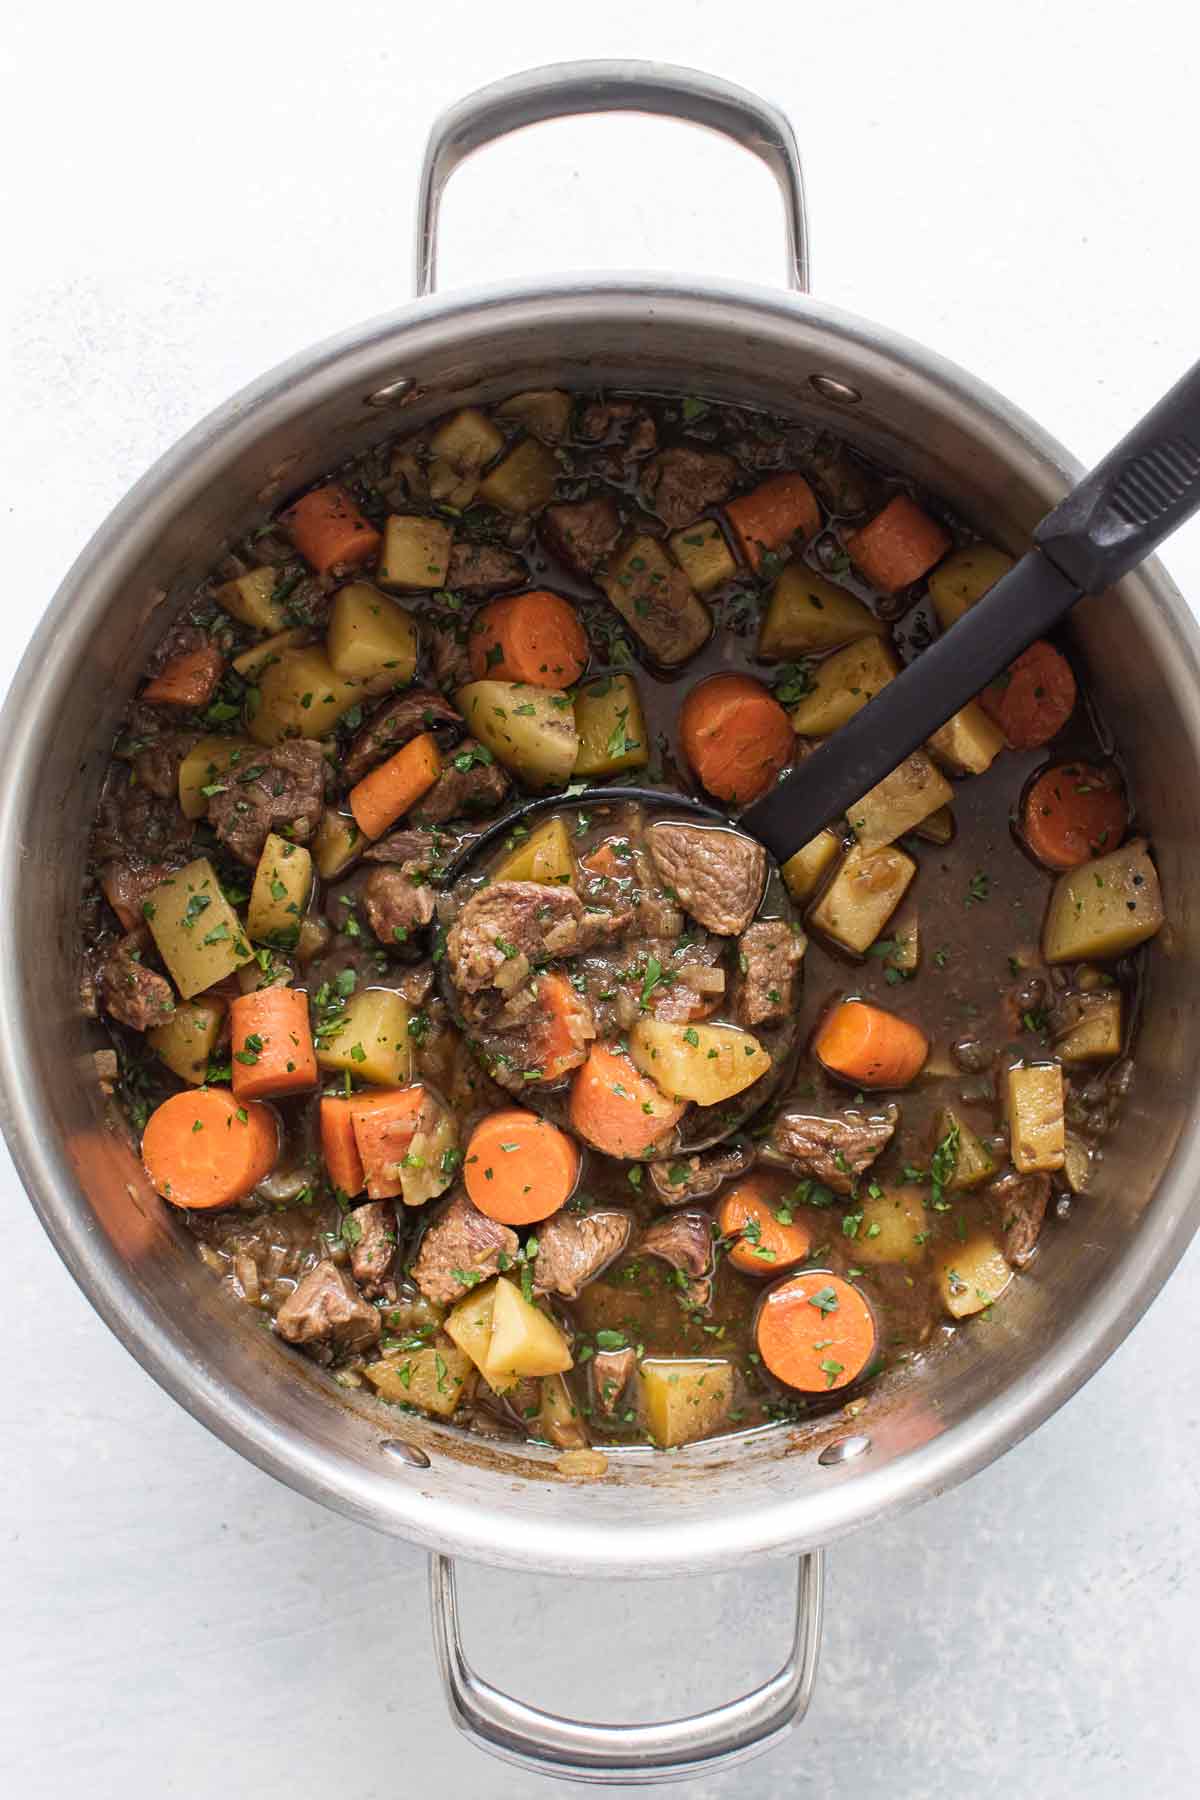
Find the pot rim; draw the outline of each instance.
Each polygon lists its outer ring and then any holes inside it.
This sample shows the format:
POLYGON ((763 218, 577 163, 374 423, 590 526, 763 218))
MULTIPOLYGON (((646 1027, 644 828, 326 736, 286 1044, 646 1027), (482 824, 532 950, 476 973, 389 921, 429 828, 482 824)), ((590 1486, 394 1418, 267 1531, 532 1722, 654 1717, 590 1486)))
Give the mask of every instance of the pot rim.
MULTIPOLYGON (((0 890, 0 1127, 35 1211, 71 1274, 102 1318, 161 1387, 227 1444, 296 1490, 359 1521, 444 1552, 494 1564, 584 1575, 666 1575, 743 1565, 748 1556, 779 1555, 824 1544, 963 1481, 1036 1428, 1103 1364, 1166 1281, 1200 1222, 1200 1139, 1189 1123, 1121 1262, 1121 1280, 1103 1279, 1038 1365, 1038 1380, 1017 1381, 939 1435, 883 1465, 830 1469, 830 1486, 815 1499, 774 1501, 731 1522, 719 1516, 582 1530, 577 1521, 531 1520, 517 1504, 446 1501, 391 1466, 373 1473, 323 1453, 315 1443, 273 1421, 256 1403, 252 1389, 236 1390, 197 1365, 166 1321, 137 1292, 112 1244, 96 1231, 62 1144, 44 1126, 39 1095, 28 1088, 24 1048, 39 1024, 31 983, 24 982, 13 898, 28 854, 26 795, 42 736, 53 729, 56 670, 98 629, 124 569, 143 553, 156 508, 167 501, 177 514, 203 491, 214 473, 295 406, 295 388, 303 381, 307 404, 362 377, 364 397, 421 357, 421 336, 464 326, 483 328, 489 314, 514 309, 608 315, 620 307, 683 324, 716 306, 773 332, 805 320, 830 336, 919 369, 922 377, 1039 463, 1048 479, 1065 489, 1081 466, 1025 413, 962 368, 900 334, 810 297, 748 284, 605 272, 459 290, 414 302, 333 336, 285 361, 220 405, 159 458, 110 514, 70 569, 30 639, 0 714, 0 890)), ((1200 694, 1200 627, 1156 559, 1128 579, 1150 585, 1170 643, 1200 694)))

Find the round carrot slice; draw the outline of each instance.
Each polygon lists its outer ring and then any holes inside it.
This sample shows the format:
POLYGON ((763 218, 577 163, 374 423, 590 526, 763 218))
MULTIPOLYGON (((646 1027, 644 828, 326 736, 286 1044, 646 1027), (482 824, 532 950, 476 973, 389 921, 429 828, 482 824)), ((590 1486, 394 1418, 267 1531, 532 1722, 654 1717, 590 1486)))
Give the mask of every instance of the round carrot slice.
POLYGON ((578 1178, 579 1150, 571 1138, 554 1125, 527 1110, 505 1109, 486 1118, 473 1131, 464 1161, 464 1178, 469 1198, 479 1210, 497 1222, 516 1227, 540 1221, 561 1208, 570 1197, 578 1178))
POLYGON ((805 1259, 811 1248, 812 1234, 806 1225, 793 1219, 785 1201, 792 1184, 786 1175, 762 1171, 741 1181, 723 1195, 716 1215, 721 1236, 731 1240, 727 1259, 742 1272, 759 1277, 771 1277, 805 1259))
POLYGON ((918 1075, 929 1053, 929 1041, 918 1027, 898 1015, 853 997, 833 1007, 821 1022, 813 1042, 814 1053, 827 1070, 859 1088, 903 1088, 918 1075))
POLYGON ((1013 749, 1034 749, 1045 745, 1066 725, 1075 707, 1077 692, 1074 676, 1066 659, 1046 640, 1037 640, 1010 665, 1006 673, 983 690, 978 698, 985 711, 999 727, 1013 749))
POLYGON ((842 1278, 824 1271, 807 1271, 775 1285, 763 1296, 756 1318, 755 1332, 758 1349, 768 1370, 782 1383, 806 1392, 819 1393, 850 1386, 868 1366, 874 1354, 877 1335, 873 1313, 861 1291, 842 1278))
POLYGON ((681 710, 680 725, 683 750, 696 776, 710 793, 729 803, 748 804, 767 790, 795 754, 795 735, 787 713, 762 683, 746 675, 720 674, 698 683, 688 694, 681 710))
POLYGON ((571 603, 550 591, 537 590, 492 602, 479 613, 472 626, 467 650, 474 679, 492 678, 557 689, 568 687, 580 678, 588 661, 587 635, 571 603))
POLYGON ((229 1089, 202 1087, 172 1096, 157 1108, 148 1121, 141 1144, 144 1167, 159 1194, 176 1206, 196 1210, 216 1210, 245 1197, 273 1168, 278 1157, 279 1135, 277 1118, 271 1109, 254 1099, 241 1102, 229 1089))
POLYGON ((1027 790, 1022 810, 1022 832, 1031 851, 1045 867, 1058 871, 1067 870, 1118 846, 1127 822, 1127 807, 1119 778, 1114 769, 1077 762, 1054 765, 1037 778, 1027 790))

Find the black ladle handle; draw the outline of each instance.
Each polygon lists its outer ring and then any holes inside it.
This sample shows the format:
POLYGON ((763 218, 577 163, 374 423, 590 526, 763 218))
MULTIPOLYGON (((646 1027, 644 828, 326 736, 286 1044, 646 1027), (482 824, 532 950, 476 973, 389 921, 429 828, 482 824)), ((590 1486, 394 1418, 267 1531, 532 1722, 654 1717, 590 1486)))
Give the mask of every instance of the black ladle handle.
POLYGON ((1197 363, 1140 423, 1034 530, 1037 549, 1026 555, 997 585, 850 720, 741 817, 740 827, 761 840, 777 861, 784 862, 832 820, 838 819, 1033 642, 1052 628, 1085 592, 1099 592, 1123 577, 1200 507, 1200 367, 1197 363))

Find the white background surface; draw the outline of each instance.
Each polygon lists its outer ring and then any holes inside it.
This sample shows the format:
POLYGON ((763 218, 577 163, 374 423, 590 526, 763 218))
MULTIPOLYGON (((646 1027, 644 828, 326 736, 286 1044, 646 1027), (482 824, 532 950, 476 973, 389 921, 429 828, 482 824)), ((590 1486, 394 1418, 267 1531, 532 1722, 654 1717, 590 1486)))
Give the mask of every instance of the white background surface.
MULTIPOLYGON (((767 93, 791 111, 807 163, 817 293, 936 345, 1011 395, 1085 459, 1101 451, 1198 354, 1194 27, 1173 3, 837 5, 605 0, 604 6, 226 2, 185 9, 113 2, 13 8, 0 32, 0 139, 6 173, 0 681, 7 685, 29 630, 70 562, 125 488, 187 425, 284 354, 407 296, 414 171, 435 110, 482 82, 531 64, 577 55, 656 55, 709 68, 767 93)), ((164 1397, 92 1315, 51 1252, 5 1159, 4 1381, 1 1387, 0 1793, 24 1800, 67 1796, 370 1800, 434 1788, 485 1800, 553 1791, 462 1746, 441 1709, 428 1642, 421 1557, 305 1503, 236 1458, 164 1397)), ((1067 1410, 975 1483, 833 1553, 824 1664, 811 1718, 792 1741, 746 1771, 692 1784, 697 1797, 823 1795, 916 1800, 1013 1791, 1041 1798, 1187 1795, 1200 1783, 1192 1699, 1199 1677, 1200 1440, 1194 1370, 1200 1263, 1194 1250, 1133 1338, 1067 1410)), ((632 120, 551 127, 489 154, 458 177, 446 218, 445 284, 569 266, 661 266, 774 280, 781 257, 774 189, 748 159, 692 133, 632 120)), ((620 1717, 699 1705, 766 1671, 782 1642, 789 1584, 770 1571, 654 1589, 533 1582, 467 1571, 468 1621, 481 1665, 547 1705, 620 1717)), ((1200 528, 1189 528, 1166 557, 1184 590, 1200 596, 1200 528)))

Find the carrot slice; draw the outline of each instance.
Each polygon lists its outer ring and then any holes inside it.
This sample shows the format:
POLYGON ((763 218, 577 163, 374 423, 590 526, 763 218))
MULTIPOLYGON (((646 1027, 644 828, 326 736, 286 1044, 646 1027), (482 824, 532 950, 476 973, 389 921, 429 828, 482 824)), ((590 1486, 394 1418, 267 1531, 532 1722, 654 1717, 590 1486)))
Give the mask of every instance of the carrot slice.
MULTIPOLYGON (((590 1012, 567 978, 546 972, 538 981, 539 1012, 531 1031, 536 1066, 546 1082, 554 1082, 582 1063, 586 1056, 586 1044, 579 1027, 590 1020, 590 1012)), ((594 1035, 594 1026, 589 1026, 589 1031, 594 1035)))
POLYGON ((206 645, 171 658, 142 692, 141 699, 149 704, 168 705, 191 709, 207 706, 221 678, 225 661, 216 645, 206 645))
POLYGON ((1127 824, 1127 808, 1119 778, 1114 770, 1073 761, 1048 768, 1027 790, 1022 811, 1022 829, 1029 848, 1044 866, 1057 871, 1069 870, 1118 845, 1127 824))
POLYGON ((772 1276, 802 1260, 810 1253, 813 1235, 806 1225, 792 1218, 784 1202, 792 1184, 787 1176, 763 1171, 745 1178, 723 1195, 716 1213, 720 1234, 731 1241, 728 1253, 729 1262, 745 1273, 756 1276, 772 1276))
POLYGON ((323 1160, 331 1183, 347 1196, 355 1196, 363 1190, 365 1179, 363 1164, 356 1141, 352 1112, 353 1098, 323 1096, 320 1103, 320 1137, 323 1160))
POLYGON ((401 1166, 412 1140, 425 1097, 425 1089, 419 1084, 411 1087, 378 1091, 353 1097, 349 1103, 354 1139, 361 1162, 366 1190, 372 1200, 398 1197, 402 1194, 401 1166))
POLYGON ((436 782, 441 771, 441 756, 432 733, 423 733, 413 739, 351 788, 348 800, 357 825, 369 838, 378 838, 405 812, 415 805, 436 782))
POLYGON ((333 483, 314 490, 303 496, 281 515, 280 520, 300 553, 318 574, 325 575, 336 567, 358 567, 376 555, 382 543, 381 535, 367 520, 346 490, 339 484, 333 483))
POLYGON ((279 1146, 279 1126, 273 1110, 254 1101, 241 1102, 229 1089, 202 1087, 172 1096, 157 1107, 147 1123, 142 1142, 142 1161, 157 1192, 174 1205, 195 1210, 216 1210, 246 1197, 276 1164, 279 1146))
POLYGON ((923 1066, 929 1052, 929 1041, 917 1026, 893 1013, 857 999, 848 999, 833 1007, 820 1024, 813 1045, 814 1052, 826 1069, 856 1086, 876 1088, 900 1088, 910 1084, 923 1066))
POLYGON ((797 741, 789 716, 761 682, 742 674, 718 674, 699 683, 686 696, 679 716, 683 749, 695 774, 709 792, 730 803, 749 803, 766 791, 792 759, 797 741))
POLYGON ((637 1070, 631 1059, 610 1044, 594 1044, 572 1083, 569 1113, 572 1129, 594 1147, 617 1158, 641 1158, 673 1128, 685 1110, 686 1103, 669 1099, 655 1084, 637 1070))
POLYGON ((819 530, 820 514, 816 499, 808 482, 799 474, 781 474, 768 479, 749 493, 729 503, 725 509, 727 521, 743 556, 752 569, 758 570, 765 552, 776 550, 798 532, 806 542, 819 530))
POLYGON ((896 594, 923 576, 951 550, 954 541, 940 523, 932 518, 907 495, 898 493, 875 517, 846 540, 845 549, 859 572, 872 586, 889 595, 896 594))
POLYGON ((493 1220, 511 1226, 525 1225, 545 1219, 565 1205, 575 1187, 579 1169, 579 1150, 567 1133, 530 1111, 514 1108, 493 1113, 476 1126, 469 1142, 463 1168, 466 1191, 475 1206, 493 1220))
POLYGON ((487 677, 558 689, 569 687, 581 677, 588 660, 588 639, 572 603, 549 591, 538 590, 494 601, 483 608, 473 623, 468 645, 471 672, 476 680, 487 677))
POLYGON ((238 1100, 279 1098, 309 1090, 316 1085, 318 1077, 306 992, 293 988, 267 987, 236 997, 230 1007, 233 1091, 238 1100))
POLYGON ((1066 725, 1075 707, 1077 695, 1075 679, 1066 658, 1045 640, 1037 640, 1011 664, 1006 672, 982 691, 978 698, 985 711, 999 727, 1013 749, 1032 749, 1044 746, 1066 725))
POLYGON ((842 1278, 820 1270, 792 1276, 764 1294, 756 1319, 755 1333, 758 1349, 766 1366, 777 1379, 801 1391, 819 1393, 850 1386, 865 1371, 874 1356, 877 1334, 872 1310, 860 1291, 842 1278))

